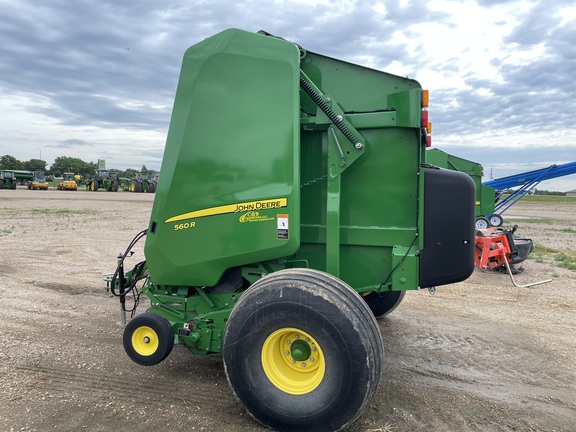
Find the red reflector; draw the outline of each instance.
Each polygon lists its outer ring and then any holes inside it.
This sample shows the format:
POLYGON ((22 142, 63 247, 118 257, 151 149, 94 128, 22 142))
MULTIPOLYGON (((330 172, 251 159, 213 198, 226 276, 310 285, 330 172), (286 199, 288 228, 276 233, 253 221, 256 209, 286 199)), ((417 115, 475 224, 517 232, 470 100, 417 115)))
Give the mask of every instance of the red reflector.
POLYGON ((427 136, 427 142, 426 146, 429 147, 431 147, 431 141, 432 137, 431 136, 427 136))
POLYGON ((426 128, 427 128, 428 124, 428 120, 429 116, 428 111, 424 109, 422 112, 421 127, 426 128))

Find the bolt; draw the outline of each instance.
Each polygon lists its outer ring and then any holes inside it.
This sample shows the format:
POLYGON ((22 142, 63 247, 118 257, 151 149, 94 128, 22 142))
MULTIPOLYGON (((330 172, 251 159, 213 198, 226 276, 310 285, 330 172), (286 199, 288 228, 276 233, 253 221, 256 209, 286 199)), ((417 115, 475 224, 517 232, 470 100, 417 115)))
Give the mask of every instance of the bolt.
POLYGON ((291 363, 294 364, 295 364, 295 360, 292 360, 291 363))
POLYGON ((149 343, 150 342, 150 338, 149 337, 145 337, 144 339, 144 343, 149 343))
POLYGON ((330 98, 326 98, 326 102, 329 103, 331 102, 331 99, 330 98))
POLYGON ((311 349, 313 352, 316 351, 316 347, 312 347, 311 349))
POLYGON ((306 367, 306 363, 302 363, 302 368, 305 368, 306 367))
POLYGON ((309 358, 311 359, 309 359, 311 363, 315 361, 316 360, 312 357, 309 358))
POLYGON ((306 342, 309 342, 310 339, 307 337, 305 339, 306 342))
POLYGON ((342 122, 343 118, 341 115, 338 115, 337 118, 338 122, 342 122))
POLYGON ((293 337, 295 337, 295 339, 299 339, 299 335, 297 334, 293 337))
POLYGON ((290 345, 291 343, 290 339, 289 341, 288 339, 286 342, 287 345, 290 345))
POLYGON ((289 355, 290 353, 289 349, 288 351, 287 349, 285 352, 285 355, 289 355))
POLYGON ((356 149, 361 149, 363 146, 363 144, 359 142, 357 143, 355 143, 354 146, 356 149))

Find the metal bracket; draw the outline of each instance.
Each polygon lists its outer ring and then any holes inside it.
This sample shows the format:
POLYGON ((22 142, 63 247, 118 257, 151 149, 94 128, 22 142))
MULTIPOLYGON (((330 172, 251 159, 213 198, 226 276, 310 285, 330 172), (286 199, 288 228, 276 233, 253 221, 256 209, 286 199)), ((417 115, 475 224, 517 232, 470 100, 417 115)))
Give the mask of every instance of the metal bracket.
POLYGON ((552 280, 553 279, 549 279, 541 281, 523 285, 520 285, 515 282, 508 260, 504 254, 504 259, 507 270, 508 273, 514 286, 518 287, 519 288, 525 288, 551 282, 552 280))

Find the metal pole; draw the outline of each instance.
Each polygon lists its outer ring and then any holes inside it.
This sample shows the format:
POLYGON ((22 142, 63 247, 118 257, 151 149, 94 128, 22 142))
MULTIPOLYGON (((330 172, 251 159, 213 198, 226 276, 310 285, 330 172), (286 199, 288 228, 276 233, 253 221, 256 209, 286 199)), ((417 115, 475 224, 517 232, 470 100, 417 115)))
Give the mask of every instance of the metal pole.
POLYGON ((118 275, 119 290, 120 298, 120 313, 121 325, 125 325, 126 323, 125 297, 125 293, 123 261, 123 256, 121 252, 118 256, 118 270, 119 268, 118 275))

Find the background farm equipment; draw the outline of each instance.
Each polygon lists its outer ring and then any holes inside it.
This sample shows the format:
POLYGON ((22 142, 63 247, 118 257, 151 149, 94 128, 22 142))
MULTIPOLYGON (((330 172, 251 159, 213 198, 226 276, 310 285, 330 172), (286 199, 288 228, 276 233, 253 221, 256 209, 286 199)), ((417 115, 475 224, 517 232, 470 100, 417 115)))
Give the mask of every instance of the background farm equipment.
POLYGON ((59 190, 71 190, 75 191, 77 190, 77 186, 78 184, 76 180, 77 176, 74 175, 74 173, 66 172, 64 173, 63 174, 63 178, 57 186, 58 191, 59 190))
POLYGON ((95 176, 91 179, 85 181, 86 190, 91 191, 97 191, 101 188, 107 191, 116 192, 118 191, 118 184, 117 173, 111 172, 104 170, 99 169, 95 171, 95 176))
POLYGON ((428 149, 426 152, 426 162, 432 165, 451 170, 462 172, 470 176, 474 182, 475 186, 476 222, 476 228, 481 229, 491 227, 500 227, 503 223, 503 219, 501 215, 495 211, 495 192, 494 188, 482 184, 483 168, 481 164, 449 154, 439 149, 428 149))
POLYGON ((533 243, 531 239, 520 237, 515 235, 518 226, 514 225, 513 229, 505 229, 490 228, 477 230, 475 242, 476 253, 475 254, 475 264, 479 269, 484 271, 489 269, 505 271, 509 274, 514 285, 518 287, 529 287, 549 282, 552 280, 546 280, 524 285, 518 285, 513 278, 513 274, 523 271, 521 267, 517 269, 513 265, 519 264, 528 258, 534 249, 533 243))
POLYGON ((148 174, 140 173, 134 177, 130 183, 129 188, 129 192, 142 192, 155 193, 157 186, 157 182, 155 178, 148 174))
POLYGON ((138 290, 151 300, 148 312, 134 316, 124 329, 123 343, 128 356, 139 365, 151 366, 165 360, 177 342, 198 355, 222 354, 225 372, 236 397, 254 419, 269 427, 285 430, 339 430, 357 418, 373 399, 382 373, 383 345, 376 319, 390 313, 401 302, 405 292, 465 280, 474 270, 474 184, 467 174, 425 166, 425 150, 429 142, 427 116, 428 94, 416 81, 312 53, 292 43, 267 34, 228 30, 189 48, 185 53, 161 169, 162 182, 158 184, 148 228, 137 235, 120 258, 115 274, 107 278, 107 288, 119 297, 124 312, 128 294, 138 298, 138 290), (125 272, 124 261, 138 240, 145 237, 145 260, 125 272))
POLYGON ((4 171, 0 171, 0 189, 11 189, 15 190, 17 187, 17 179, 16 179, 14 171, 6 170, 2 170, 4 171))
POLYGON ((118 177, 119 190, 120 189, 124 191, 129 191, 130 185, 132 183, 132 179, 131 178, 123 177, 118 177))
POLYGON ((546 168, 531 171, 504 177, 484 182, 483 184, 496 190, 495 211, 502 214, 523 197, 534 189, 540 182, 576 173, 576 161, 560 165, 554 164, 546 168))
POLYGON ((569 175, 576 173, 576 162, 559 165, 554 164, 546 168, 513 175, 493 180, 482 182, 483 168, 481 164, 452 155, 437 149, 427 149, 426 154, 426 162, 432 165, 469 174, 475 183, 476 209, 476 229, 482 229, 493 227, 501 227, 503 223, 503 213, 523 197, 530 192, 542 181, 569 175))
POLYGON ((28 189, 33 190, 48 190, 48 183, 44 174, 44 172, 40 171, 35 171, 33 175, 33 179, 28 182, 28 189))

